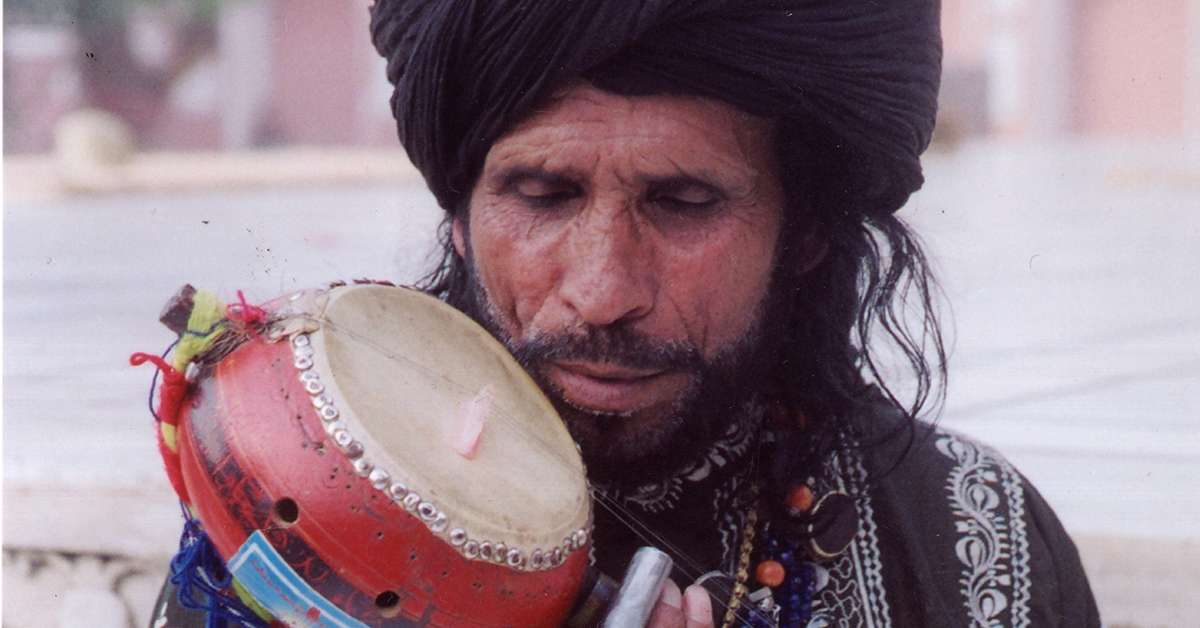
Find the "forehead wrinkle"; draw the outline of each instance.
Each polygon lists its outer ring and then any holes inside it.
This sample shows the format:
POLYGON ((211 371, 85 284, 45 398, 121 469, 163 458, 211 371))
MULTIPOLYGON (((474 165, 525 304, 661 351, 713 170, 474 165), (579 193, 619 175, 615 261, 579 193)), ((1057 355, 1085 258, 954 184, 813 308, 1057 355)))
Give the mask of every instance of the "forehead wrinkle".
POLYGON ((732 198, 751 197, 762 190, 767 168, 750 158, 773 126, 772 121, 747 114, 722 103, 699 98, 655 96, 630 98, 611 95, 582 84, 565 90, 496 145, 495 164, 521 163, 583 180, 596 176, 603 163, 615 163, 612 171, 623 186, 631 184, 630 175, 641 175, 639 179, 660 178, 674 174, 707 181, 723 188, 732 198), (686 151, 673 150, 680 135, 698 140, 702 147, 686 151), (606 151, 605 145, 628 144, 629 158, 623 157, 621 148, 606 151), (575 103, 576 110, 563 110, 575 103))
POLYGON ((572 158, 560 156, 564 149, 560 147, 553 147, 548 150, 542 150, 542 145, 532 145, 514 144, 509 146, 502 147, 494 153, 494 159, 490 159, 486 167, 489 173, 512 168, 518 169, 522 168, 544 172, 580 182, 588 178, 595 168, 598 160, 594 159, 592 165, 581 167, 572 158))

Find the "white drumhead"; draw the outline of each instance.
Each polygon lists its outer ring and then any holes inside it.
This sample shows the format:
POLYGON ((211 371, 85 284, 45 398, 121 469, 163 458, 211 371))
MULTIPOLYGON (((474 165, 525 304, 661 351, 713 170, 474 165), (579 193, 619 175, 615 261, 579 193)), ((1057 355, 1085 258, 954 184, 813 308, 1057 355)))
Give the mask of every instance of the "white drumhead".
POLYGON ((527 558, 534 551, 572 550, 590 522, 590 501, 583 467, 576 446, 549 402, 504 347, 465 315, 433 298, 413 290, 373 285, 333 288, 319 318, 320 329, 311 335, 314 364, 350 433, 363 445, 363 459, 446 516, 443 530, 433 530, 446 537, 460 529, 472 540, 519 549, 527 558), (472 403, 485 409, 484 422, 473 457, 461 455, 453 444, 461 441, 465 414, 472 403))

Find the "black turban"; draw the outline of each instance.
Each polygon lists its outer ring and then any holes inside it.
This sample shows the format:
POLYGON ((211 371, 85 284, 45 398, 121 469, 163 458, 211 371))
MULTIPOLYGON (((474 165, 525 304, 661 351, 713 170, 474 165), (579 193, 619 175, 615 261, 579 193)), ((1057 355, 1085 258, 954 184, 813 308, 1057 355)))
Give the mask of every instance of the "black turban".
POLYGON ((627 95, 668 93, 717 98, 752 114, 779 120, 781 129, 804 129, 805 138, 823 138, 824 158, 841 165, 838 184, 853 207, 842 209, 865 213, 885 213, 897 210, 922 183, 919 155, 928 145, 934 124, 941 58, 938 0, 377 0, 371 10, 371 32, 375 47, 387 60, 387 77, 395 87, 391 102, 402 144, 443 208, 456 211, 468 196, 490 147, 555 89, 584 79, 603 89, 627 95))

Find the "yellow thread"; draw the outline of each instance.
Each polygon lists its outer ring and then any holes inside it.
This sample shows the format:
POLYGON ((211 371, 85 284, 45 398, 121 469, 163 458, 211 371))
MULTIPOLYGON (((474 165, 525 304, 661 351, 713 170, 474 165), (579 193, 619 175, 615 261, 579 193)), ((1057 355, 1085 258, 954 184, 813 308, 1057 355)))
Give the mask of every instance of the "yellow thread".
POLYGON ((232 587, 239 599, 261 619, 267 622, 271 622, 274 618, 266 609, 257 602, 238 580, 232 579, 232 587))
POLYGON ((758 515, 757 508, 757 485, 753 485, 752 490, 752 505, 747 514, 743 531, 738 563, 732 595, 726 607, 726 611, 722 624, 722 628, 730 628, 735 625, 738 620, 737 611, 742 605, 742 599, 748 590, 745 583, 748 579, 748 569, 753 549, 758 515))
POLYGON ((182 373, 194 357, 206 349, 217 336, 224 331, 224 325, 213 327, 225 317, 225 304, 213 293, 199 289, 193 296, 194 305, 189 318, 187 328, 175 349, 172 359, 172 366, 182 373))
POLYGON ((160 425, 163 441, 169 450, 173 453, 178 453, 177 442, 177 435, 176 426, 163 422, 160 425))

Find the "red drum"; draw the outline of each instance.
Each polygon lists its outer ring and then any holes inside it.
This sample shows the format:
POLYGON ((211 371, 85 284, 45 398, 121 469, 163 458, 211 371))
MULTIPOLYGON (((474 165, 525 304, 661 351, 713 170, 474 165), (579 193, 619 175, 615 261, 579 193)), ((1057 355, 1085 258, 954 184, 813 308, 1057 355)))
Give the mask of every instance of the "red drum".
POLYGON ((550 626, 562 623, 575 600, 587 563, 592 508, 579 451, 547 400, 505 349, 481 328, 453 308, 414 290, 375 285, 357 285, 297 293, 269 304, 267 333, 245 342, 197 378, 180 413, 177 449, 189 503, 237 582, 235 586, 280 621, 292 625, 550 626))

